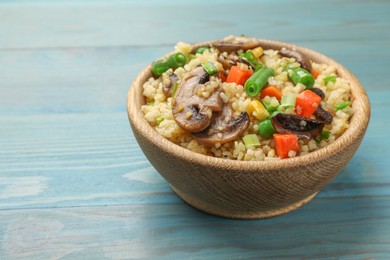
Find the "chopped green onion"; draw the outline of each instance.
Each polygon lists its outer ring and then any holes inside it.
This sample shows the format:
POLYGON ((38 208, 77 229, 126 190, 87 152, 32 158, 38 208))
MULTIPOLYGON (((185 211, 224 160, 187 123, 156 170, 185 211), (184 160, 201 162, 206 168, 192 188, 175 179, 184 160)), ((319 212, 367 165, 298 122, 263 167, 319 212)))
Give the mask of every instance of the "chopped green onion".
POLYGON ((158 117, 156 120, 157 124, 160 124, 164 119, 164 117, 160 116, 162 117, 158 117))
POLYGON ((265 97, 267 98, 265 98, 261 100, 264 106, 267 110, 267 111, 271 112, 276 111, 280 104, 279 102, 275 97, 269 98, 265 97))
POLYGON ((260 136, 267 139, 272 137, 275 132, 275 130, 270 119, 266 119, 262 121, 258 124, 258 131, 260 136))
POLYGON ((149 101, 148 106, 154 106, 154 102, 150 102, 149 101))
POLYGON ((336 81, 336 76, 332 75, 330 76, 328 76, 324 78, 324 82, 326 86, 329 82, 335 83, 336 81))
POLYGON ((294 69, 293 68, 293 72, 290 78, 293 83, 296 84, 300 83, 306 86, 306 89, 309 89, 313 87, 314 83, 314 78, 311 73, 310 73, 305 69, 299 67, 294 69))
POLYGON ((351 103, 350 101, 345 101, 343 102, 342 102, 335 107, 337 111, 338 110, 341 110, 349 106, 351 103))
POLYGON ((174 86, 173 86, 171 95, 173 98, 178 88, 179 84, 179 82, 175 82, 174 86))
POLYGON ((207 47, 199 47, 196 51, 195 53, 198 54, 203 54, 204 52, 205 51, 210 49, 207 47))
POLYGON ((279 105, 286 108, 293 107, 295 106, 296 98, 296 94, 292 93, 287 95, 282 96, 281 101, 281 105, 279 105))
POLYGON ((208 62, 202 64, 202 66, 206 72, 210 75, 216 74, 218 71, 216 67, 215 67, 213 63, 208 61, 208 62))
POLYGON ((314 140, 318 143, 321 142, 321 141, 329 138, 330 136, 330 132, 326 130, 323 130, 318 138, 317 138, 314 140))
POLYGON ((244 145, 245 143, 246 148, 257 146, 261 145, 260 144, 259 140, 256 134, 248 134, 243 137, 244 145))
POLYGON ((263 87, 268 83, 268 79, 275 74, 272 68, 269 68, 265 67, 261 69, 252 74, 252 75, 245 83, 245 90, 248 95, 249 96, 253 97, 258 95, 263 87))

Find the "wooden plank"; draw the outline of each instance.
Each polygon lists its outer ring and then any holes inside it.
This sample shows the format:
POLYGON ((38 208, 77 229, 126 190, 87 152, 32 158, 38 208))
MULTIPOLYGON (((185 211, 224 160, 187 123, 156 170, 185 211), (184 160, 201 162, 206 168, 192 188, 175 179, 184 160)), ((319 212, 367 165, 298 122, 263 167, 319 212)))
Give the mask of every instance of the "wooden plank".
POLYGON ((389 1, 377 1, 373 4, 363 0, 351 2, 346 0, 318 1, 240 1, 192 1, 139 1, 135 2, 117 1, 100 1, 96 2, 86 1, 60 1, 56 3, 50 1, 28 2, 9 1, 0 5, 1 28, 0 33, 0 49, 73 47, 90 46, 169 45, 181 40, 195 42, 219 38, 232 34, 244 34, 262 38, 286 41, 310 46, 314 42, 326 42, 331 46, 337 47, 340 42, 348 43, 348 47, 361 42, 369 43, 372 39, 389 44, 390 35, 385 33, 389 27, 388 11, 390 7, 389 1))
POLYGON ((138 259, 142 258, 165 259, 233 259, 246 258, 308 259, 331 258, 354 259, 383 259, 390 256, 390 248, 386 245, 390 244, 390 197, 348 198, 321 199, 285 216, 257 221, 242 221, 219 218, 204 214, 182 203, 165 203, 117 206, 23 210, 0 210, 0 220, 2 224, 0 231, 0 254, 3 259, 56 259, 63 258, 80 259, 138 259))

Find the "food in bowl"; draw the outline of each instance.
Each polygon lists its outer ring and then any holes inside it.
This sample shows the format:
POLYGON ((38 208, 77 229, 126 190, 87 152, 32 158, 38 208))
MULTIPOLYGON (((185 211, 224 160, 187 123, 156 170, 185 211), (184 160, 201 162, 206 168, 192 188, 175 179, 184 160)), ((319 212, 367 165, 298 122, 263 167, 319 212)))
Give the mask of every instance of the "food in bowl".
POLYGON ((146 100, 142 108, 145 118, 158 133, 167 139, 183 147, 195 152, 216 157, 248 161, 276 160, 296 157, 315 151, 335 141, 348 129, 350 119, 354 112, 352 108, 352 98, 350 81, 338 76, 335 66, 313 62, 294 49, 280 49, 264 48, 259 41, 251 38, 231 36, 204 46, 195 46, 181 42, 176 45, 176 52, 165 58, 152 63, 152 75, 143 85, 143 94, 146 100))

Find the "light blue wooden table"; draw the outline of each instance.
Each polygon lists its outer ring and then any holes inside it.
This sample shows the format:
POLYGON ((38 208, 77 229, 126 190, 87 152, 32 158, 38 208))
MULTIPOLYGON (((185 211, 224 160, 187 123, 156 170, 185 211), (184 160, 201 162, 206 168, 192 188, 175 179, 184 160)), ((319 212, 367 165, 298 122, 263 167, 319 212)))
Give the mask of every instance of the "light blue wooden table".
POLYGON ((390 76, 390 1, 379 1, 324 1, 221 1, 179 0, 161 1, 0 1, 0 259, 248 259, 319 259, 390 259, 390 140, 389 136, 390 76), (126 111, 126 97, 129 86, 141 69, 155 59, 172 49, 177 41, 196 42, 221 38, 231 34, 286 41, 319 51, 342 63, 358 77, 366 89, 372 104, 372 117, 366 136, 357 153, 338 177, 303 208, 283 216, 263 220, 239 221, 210 216, 194 209, 176 197, 167 184, 152 167, 140 150, 130 129, 126 111))

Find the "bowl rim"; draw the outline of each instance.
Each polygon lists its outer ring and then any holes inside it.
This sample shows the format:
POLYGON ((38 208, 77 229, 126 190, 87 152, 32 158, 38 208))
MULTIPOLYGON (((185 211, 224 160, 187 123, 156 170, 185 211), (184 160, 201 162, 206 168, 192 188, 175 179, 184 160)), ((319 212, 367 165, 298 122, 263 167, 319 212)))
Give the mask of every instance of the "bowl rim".
MULTIPOLYGON (((243 161, 216 157, 197 153, 172 142, 156 132, 156 130, 148 123, 143 114, 140 107, 137 107, 137 95, 142 93, 141 89, 145 81, 151 77, 151 65, 146 66, 138 75, 130 87, 127 98, 127 110, 130 123, 133 128, 146 139, 165 152, 177 158, 208 167, 224 168, 241 172, 261 172, 266 173, 268 170, 285 169, 302 165, 313 164, 319 161, 325 160, 341 151, 355 142, 360 142, 366 131, 370 118, 370 103, 366 92, 357 78, 348 70, 344 66, 332 59, 322 54, 308 48, 284 42, 264 39, 252 38, 258 40, 265 49, 280 49, 284 47, 296 50, 310 57, 311 61, 319 62, 335 66, 337 73, 340 77, 346 78, 350 82, 353 101, 352 106, 354 109, 354 113, 350 120, 350 126, 345 132, 332 143, 315 151, 297 157, 278 160, 256 161, 243 161)), ((217 40, 191 44, 195 48, 200 46, 209 45, 217 40)), ((173 53, 173 51, 163 56, 166 57, 173 53)))

